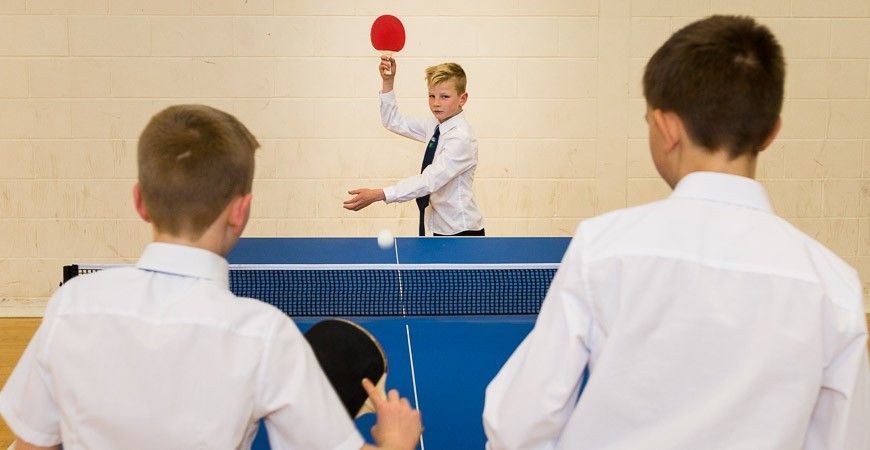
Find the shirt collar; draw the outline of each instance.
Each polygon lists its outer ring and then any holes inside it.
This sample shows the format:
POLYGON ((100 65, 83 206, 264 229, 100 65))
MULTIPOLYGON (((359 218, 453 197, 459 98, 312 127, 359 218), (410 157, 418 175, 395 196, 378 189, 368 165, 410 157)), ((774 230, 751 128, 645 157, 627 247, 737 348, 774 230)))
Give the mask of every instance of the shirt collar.
POLYGON ((438 124, 437 126, 442 134, 458 126, 464 119, 464 111, 462 111, 442 123, 438 124))
POLYGON ((145 270, 182 276, 212 280, 218 283, 224 288, 229 289, 229 267, 226 259, 210 251, 190 246, 157 242, 148 245, 145 249, 137 264, 137 268, 145 270))
POLYGON ((727 203, 773 213, 773 209, 771 205, 765 189, 759 182, 753 179, 741 176, 715 172, 693 172, 680 179, 671 196, 673 198, 682 198, 699 199, 727 203))

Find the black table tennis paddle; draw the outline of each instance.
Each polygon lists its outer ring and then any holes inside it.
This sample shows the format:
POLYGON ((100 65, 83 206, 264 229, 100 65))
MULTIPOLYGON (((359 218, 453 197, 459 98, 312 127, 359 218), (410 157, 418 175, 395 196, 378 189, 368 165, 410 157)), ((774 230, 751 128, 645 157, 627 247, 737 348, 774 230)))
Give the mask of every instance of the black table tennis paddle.
POLYGON ((362 380, 366 378, 376 385, 377 389, 385 396, 385 386, 387 371, 387 361, 383 349, 374 336, 358 324, 345 319, 327 319, 313 325, 305 334, 321 367, 340 398, 350 416, 356 418, 367 413, 374 412, 374 408, 361 384, 362 380))

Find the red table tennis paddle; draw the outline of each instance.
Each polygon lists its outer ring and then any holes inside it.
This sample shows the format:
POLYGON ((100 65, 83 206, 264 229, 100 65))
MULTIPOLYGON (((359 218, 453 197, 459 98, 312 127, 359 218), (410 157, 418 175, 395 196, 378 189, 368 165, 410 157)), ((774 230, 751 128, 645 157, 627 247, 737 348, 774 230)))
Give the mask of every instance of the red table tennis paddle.
MULTIPOLYGON (((392 15, 380 15, 373 23, 371 29, 371 40, 373 47, 384 55, 388 57, 392 56, 392 53, 400 51, 404 47, 405 41, 405 30, 401 21, 396 17, 392 15)), ((391 75, 391 69, 386 69, 386 74, 391 75)))

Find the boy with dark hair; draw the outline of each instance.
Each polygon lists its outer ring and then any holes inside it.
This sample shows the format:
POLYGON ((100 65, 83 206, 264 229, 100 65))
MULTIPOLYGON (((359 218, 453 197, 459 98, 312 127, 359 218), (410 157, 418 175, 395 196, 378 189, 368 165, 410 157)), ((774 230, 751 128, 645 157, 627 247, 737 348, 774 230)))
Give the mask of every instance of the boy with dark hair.
POLYGON ((753 179, 758 153, 768 147, 779 129, 785 67, 780 46, 767 28, 746 17, 714 16, 688 25, 674 34, 650 59, 644 77, 650 148, 657 170, 674 191, 668 199, 606 214, 580 223, 542 307, 535 326, 488 387, 483 417, 489 449, 822 449, 870 449, 870 386, 861 287, 856 271, 820 244, 775 215, 762 185, 753 179))
MULTIPOLYGON (((305 339, 289 318, 276 308, 256 300, 236 297, 228 289, 228 265, 224 257, 238 240, 249 218, 256 139, 235 117, 204 105, 171 106, 153 117, 138 140, 139 181, 132 192, 138 215, 152 224, 154 236, 135 267, 109 269, 69 280, 50 300, 43 321, 0 395, 0 412, 18 438, 17 448, 118 449, 250 448, 260 419, 264 417, 271 448, 352 449, 368 448, 326 378, 305 339)), ((369 382, 365 384, 377 408, 378 422, 373 434, 384 449, 414 449, 420 433, 420 415, 393 391, 384 400, 369 382)))

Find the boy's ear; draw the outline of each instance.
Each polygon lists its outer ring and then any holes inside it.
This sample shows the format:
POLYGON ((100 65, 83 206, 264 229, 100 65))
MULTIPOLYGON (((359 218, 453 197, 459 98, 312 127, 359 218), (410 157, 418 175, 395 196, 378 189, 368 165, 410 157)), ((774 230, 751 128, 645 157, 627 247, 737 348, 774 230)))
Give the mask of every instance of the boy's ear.
POLYGON ((150 223, 151 221, 150 215, 147 210, 147 208, 142 197, 141 188, 140 184, 138 182, 134 184, 133 191, 133 195, 134 205, 137 212, 140 217, 146 222, 150 223))
POLYGON ((249 218, 252 199, 252 192, 245 195, 235 197, 228 206, 229 209, 227 218, 228 224, 236 234, 241 235, 246 225, 249 218))
POLYGON ((777 120, 774 126, 769 135, 765 140, 762 145, 758 150, 759 152, 764 150, 768 148, 772 143, 778 134, 781 128, 782 122, 780 116, 777 120))
POLYGON ((460 107, 464 106, 464 105, 466 102, 468 97, 468 93, 466 92, 464 92, 464 93, 460 95, 459 100, 460 107))
POLYGON ((682 121, 676 113, 669 111, 665 111, 655 108, 652 112, 653 121, 655 125, 659 130, 663 139, 666 150, 669 151, 675 148, 680 142, 685 131, 682 121))

